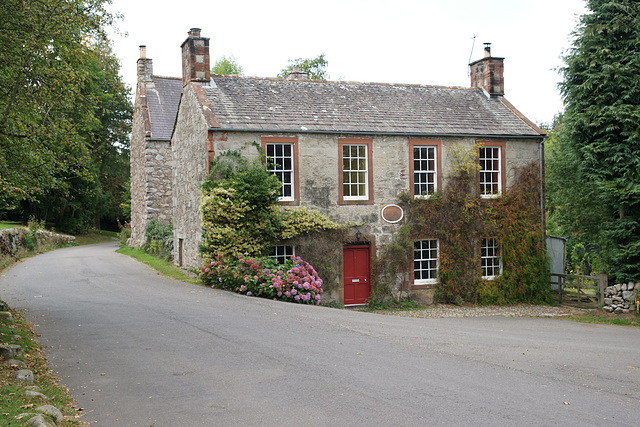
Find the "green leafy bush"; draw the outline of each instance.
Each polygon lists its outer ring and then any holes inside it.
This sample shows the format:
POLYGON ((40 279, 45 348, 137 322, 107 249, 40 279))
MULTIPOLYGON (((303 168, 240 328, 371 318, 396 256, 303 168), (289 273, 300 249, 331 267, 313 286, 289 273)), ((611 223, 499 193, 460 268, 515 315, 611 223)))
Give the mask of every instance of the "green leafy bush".
POLYGON ((131 236, 131 232, 132 234, 131 227, 128 225, 124 225, 120 230, 118 234, 118 238, 120 242, 120 245, 124 247, 127 243, 128 240, 131 236))
POLYGON ((24 235, 23 240, 23 245, 27 250, 32 251, 37 250, 38 246, 38 231, 45 229, 45 224, 44 220, 37 221, 34 216, 29 218, 28 225, 28 232, 24 235))
POLYGON ((214 260, 218 254, 226 258, 239 259, 246 254, 253 256, 265 255, 271 245, 278 241, 282 241, 313 232, 344 229, 351 226, 335 223, 327 216, 306 207, 280 209, 277 202, 282 184, 279 179, 268 171, 260 158, 250 162, 237 151, 230 151, 221 154, 212 161, 210 175, 202 187, 201 204, 200 208, 203 230, 203 243, 200 249, 206 262, 214 260))
POLYGON ((202 226, 204 230, 201 251, 206 262, 214 259, 218 254, 228 258, 239 259, 246 253, 252 256, 264 254, 270 245, 276 238, 275 232, 279 227, 280 216, 277 207, 277 201, 281 185, 279 179, 268 172, 260 159, 250 162, 236 151, 224 152, 212 161, 211 174, 202 186, 201 207, 202 226))
POLYGON ((302 234, 319 231, 334 230, 349 228, 351 224, 341 224, 331 221, 329 217, 311 209, 302 206, 294 209, 288 208, 281 212, 280 228, 277 234, 280 239, 284 240, 292 238, 302 234))
POLYGON ((171 224, 163 224, 154 219, 147 223, 145 230, 145 242, 142 247, 145 252, 151 255, 156 256, 162 259, 168 260, 172 260, 173 240, 173 230, 171 224))

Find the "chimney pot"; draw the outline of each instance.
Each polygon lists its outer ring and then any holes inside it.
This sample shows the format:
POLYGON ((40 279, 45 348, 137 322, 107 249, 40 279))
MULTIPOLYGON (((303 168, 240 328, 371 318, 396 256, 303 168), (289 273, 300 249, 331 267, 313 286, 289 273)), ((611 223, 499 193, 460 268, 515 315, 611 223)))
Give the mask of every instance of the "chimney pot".
POLYGON ((148 82, 152 81, 153 69, 153 64, 152 59, 147 58, 146 49, 146 45, 140 45, 140 57, 137 62, 138 73, 138 81, 148 82))
POLYGON ((200 37, 201 29, 199 28, 191 28, 188 34, 189 34, 189 37, 200 37))
POLYGON ((484 57, 486 58, 491 57, 491 43, 484 43, 484 57))

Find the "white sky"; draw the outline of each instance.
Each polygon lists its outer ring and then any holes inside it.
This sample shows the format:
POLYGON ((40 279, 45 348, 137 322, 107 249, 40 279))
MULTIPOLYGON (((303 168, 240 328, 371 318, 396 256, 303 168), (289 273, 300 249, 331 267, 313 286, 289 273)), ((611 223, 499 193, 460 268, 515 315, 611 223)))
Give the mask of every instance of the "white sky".
POLYGON ((584 0, 328 0, 317 2, 274 0, 173 0, 113 0, 109 10, 125 16, 116 26, 128 37, 112 34, 114 52, 120 61, 125 82, 135 89, 136 67, 140 45, 147 45, 147 57, 153 59, 154 75, 181 77, 181 60, 180 47, 190 28, 201 28, 203 37, 210 37, 211 66, 221 55, 233 56, 247 76, 274 77, 288 64, 288 59, 313 58, 325 52, 330 80, 438 85, 469 87, 468 66, 474 37, 477 33, 471 62, 483 57, 483 42, 492 42, 492 56, 505 58, 505 97, 535 123, 550 122, 563 108, 557 85, 561 78, 557 70, 563 64, 561 56, 571 45, 571 32, 575 29, 579 15, 585 13, 584 0))

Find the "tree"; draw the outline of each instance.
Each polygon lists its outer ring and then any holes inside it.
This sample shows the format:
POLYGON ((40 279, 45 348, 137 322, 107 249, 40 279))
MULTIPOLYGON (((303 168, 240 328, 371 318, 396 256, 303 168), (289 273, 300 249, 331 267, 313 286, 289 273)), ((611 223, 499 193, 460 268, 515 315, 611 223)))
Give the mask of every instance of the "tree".
POLYGON ((99 217, 116 217, 121 215, 127 192, 128 175, 128 139, 132 110, 129 94, 119 75, 119 65, 111 50, 103 28, 112 23, 112 17, 103 7, 109 0, 62 0, 38 1, 8 0, 0 4, 0 99, 0 209, 8 209, 15 219, 33 216, 55 222, 57 229, 78 232, 91 226, 99 226, 99 217))
POLYGON ((50 0, 46 1, 4 0, 0 3, 0 101, 0 207, 13 209, 23 200, 33 200, 47 191, 65 186, 69 176, 87 176, 85 168, 76 169, 78 165, 68 158, 71 153, 80 154, 88 149, 79 135, 79 126, 72 117, 87 76, 86 67, 90 49, 87 40, 104 38, 103 28, 112 23, 112 16, 103 8, 108 0, 50 0))
POLYGON ((325 53, 318 55, 318 57, 310 59, 299 58, 294 60, 289 60, 289 65, 280 72, 277 77, 284 78, 293 71, 295 66, 302 72, 306 73, 310 79, 322 80, 326 80, 329 78, 326 69, 328 62, 325 58, 325 53))
MULTIPOLYGON (((568 210, 577 216, 571 220, 568 216, 561 221, 567 232, 602 247, 606 265, 614 281, 640 280, 640 126, 640 86, 638 78, 640 74, 640 3, 634 0, 588 0, 587 5, 590 12, 582 16, 576 32, 573 46, 566 57, 561 88, 566 108, 558 139, 558 153, 567 164, 564 171, 569 178, 566 204, 570 206, 568 210), (593 213, 593 221, 583 221, 578 214, 583 215, 593 213)), ((556 199, 553 209, 561 207, 562 200, 556 199)))
POLYGON ((74 233, 80 232, 90 227, 100 228, 100 219, 106 219, 115 225, 117 217, 124 218, 122 206, 126 203, 129 174, 129 158, 128 151, 132 109, 129 97, 130 90, 125 86, 119 74, 120 66, 107 41, 97 40, 86 52, 85 70, 80 70, 86 74, 74 106, 68 111, 68 118, 75 126, 76 137, 79 141, 74 150, 68 149, 65 156, 67 167, 56 171, 55 176, 61 185, 44 190, 42 194, 35 195, 33 200, 22 201, 22 209, 26 216, 35 216, 55 223, 57 228, 74 233))
POLYGON ((232 55, 229 59, 225 56, 223 56, 219 59, 218 59, 211 70, 211 74, 230 75, 243 75, 243 67, 236 62, 232 55))

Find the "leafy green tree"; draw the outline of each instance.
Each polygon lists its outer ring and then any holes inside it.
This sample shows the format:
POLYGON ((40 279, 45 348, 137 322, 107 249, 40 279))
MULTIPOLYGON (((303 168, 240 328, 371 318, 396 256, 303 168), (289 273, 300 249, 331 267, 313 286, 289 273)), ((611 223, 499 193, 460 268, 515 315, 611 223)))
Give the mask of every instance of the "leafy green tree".
POLYGON ((561 196, 555 196, 553 209, 559 213, 566 204, 566 213, 557 216, 565 230, 585 242, 595 243, 601 246, 609 272, 615 281, 640 280, 640 126, 640 83, 640 4, 635 0, 587 0, 588 13, 583 15, 575 32, 574 44, 566 57, 561 86, 566 108, 554 155, 559 156, 558 163, 565 162, 566 166, 556 165, 560 170, 552 173, 565 173, 567 190, 559 190, 566 198, 563 203, 561 196))
POLYGON ((27 200, 33 201, 47 191, 68 186, 70 179, 77 177, 88 179, 90 175, 83 159, 88 159, 89 150, 80 134, 80 126, 73 117, 87 77, 87 62, 91 48, 87 40, 104 38, 103 28, 112 23, 112 17, 104 8, 108 0, 50 0, 46 1, 4 0, 0 3, 0 104, 0 206, 5 209, 17 207, 19 202, 27 200))
POLYGON ((66 152, 67 167, 57 171, 56 177, 61 184, 54 188, 46 189, 33 200, 22 201, 23 209, 27 215, 46 219, 62 230, 77 233, 90 227, 101 228, 101 219, 112 222, 115 228, 116 218, 126 218, 122 207, 127 204, 129 175, 129 160, 128 149, 132 107, 129 98, 130 91, 124 84, 119 74, 120 67, 107 42, 97 40, 86 53, 85 69, 86 77, 68 117, 75 125, 76 138, 80 141, 74 149, 66 152))
POLYGON ((221 58, 216 61, 211 71, 212 74, 231 75, 243 75, 243 67, 236 62, 232 55, 231 57, 222 56, 221 58))
POLYGON ((307 73, 307 74, 310 79, 323 80, 327 80, 329 77, 326 70, 328 62, 325 58, 324 52, 317 57, 308 59, 300 58, 293 60, 289 60, 289 65, 282 70, 277 77, 284 78, 290 73, 294 71, 294 67, 298 67, 299 71, 307 73))

